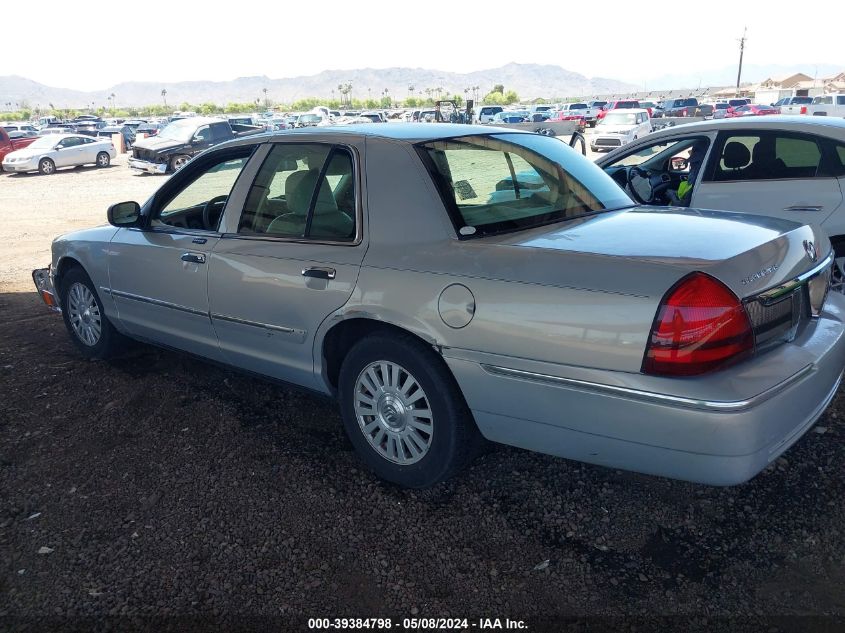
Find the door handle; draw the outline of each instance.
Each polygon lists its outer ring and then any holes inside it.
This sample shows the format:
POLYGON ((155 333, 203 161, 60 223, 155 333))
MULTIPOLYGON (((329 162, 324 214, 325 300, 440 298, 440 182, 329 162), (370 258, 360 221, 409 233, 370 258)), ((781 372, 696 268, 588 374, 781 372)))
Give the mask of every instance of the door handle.
POLYGON ((181 261, 188 262, 198 264, 206 264, 206 258, 205 254, 199 253, 194 253, 189 252, 181 254, 181 261))
POLYGON ((823 210, 823 206, 806 205, 796 205, 784 208, 783 210, 789 212, 789 211, 810 212, 818 212, 823 210))
POLYGON ((336 270, 332 268, 312 267, 301 270, 302 276, 327 280, 335 279, 336 275, 336 270))

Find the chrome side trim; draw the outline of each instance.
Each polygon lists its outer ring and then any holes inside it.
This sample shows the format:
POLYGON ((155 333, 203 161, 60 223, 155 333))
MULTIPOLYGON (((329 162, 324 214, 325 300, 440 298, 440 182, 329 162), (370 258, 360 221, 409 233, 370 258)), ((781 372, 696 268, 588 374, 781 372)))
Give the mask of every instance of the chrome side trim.
POLYGON ((212 320, 220 320, 269 330, 289 334, 304 334, 304 331, 288 327, 262 323, 225 315, 217 314, 211 314, 212 320))
POLYGON ((730 413, 739 412, 752 408, 766 401, 787 387, 811 374, 815 368, 811 363, 780 383, 748 399, 736 401, 710 401, 658 393, 641 390, 543 374, 485 364, 480 365, 489 374, 503 377, 519 379, 560 387, 569 387, 597 393, 623 397, 635 400, 657 404, 709 411, 730 413))
POLYGON ((832 265, 834 258, 834 254, 832 250, 825 259, 811 270, 804 273, 793 279, 748 298, 746 300, 759 300, 765 305, 769 305, 781 297, 791 292, 809 279, 820 273, 827 267, 832 265))
POLYGON ((169 302, 117 290, 101 287, 100 289, 114 297, 117 297, 172 309, 191 314, 208 318, 209 316, 208 312, 169 302))

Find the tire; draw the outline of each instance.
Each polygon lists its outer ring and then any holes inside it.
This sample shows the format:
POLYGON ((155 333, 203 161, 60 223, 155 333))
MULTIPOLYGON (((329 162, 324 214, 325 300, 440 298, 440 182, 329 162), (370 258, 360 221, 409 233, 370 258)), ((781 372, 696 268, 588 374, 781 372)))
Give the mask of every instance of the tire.
POLYGON ((831 282, 830 291, 845 294, 845 239, 841 238, 831 240, 834 251, 834 264, 831 277, 831 282))
POLYGON ((45 175, 51 175, 55 173, 56 167, 54 161, 48 158, 42 158, 39 162, 38 166, 38 170, 40 174, 45 175))
POLYGON ((84 357, 90 359, 105 359, 119 351, 123 338, 114 328, 106 316, 100 299, 92 282, 83 269, 76 267, 68 271, 61 280, 61 302, 63 319, 71 339, 84 357))
POLYGON ((101 152, 97 154, 96 161, 96 166, 99 168, 104 168, 110 166, 110 155, 106 152, 101 152))
POLYGON ((175 173, 181 169, 189 161, 191 157, 186 155, 178 155, 171 158, 170 163, 170 167, 171 171, 175 173))
POLYGON ((380 478, 408 488, 426 488, 445 480, 462 468, 474 454, 480 442, 480 436, 469 409, 454 379, 442 359, 424 344, 412 336, 385 332, 371 335, 359 341, 348 353, 342 365, 339 377, 339 400, 345 430, 362 461, 380 478))

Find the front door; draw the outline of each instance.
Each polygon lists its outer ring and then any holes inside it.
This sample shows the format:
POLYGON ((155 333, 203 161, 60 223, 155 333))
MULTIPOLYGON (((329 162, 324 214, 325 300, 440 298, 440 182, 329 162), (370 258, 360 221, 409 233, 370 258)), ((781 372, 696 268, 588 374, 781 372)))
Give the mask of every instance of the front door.
POLYGON ((59 142, 54 155, 54 160, 56 167, 63 167, 79 165, 85 162, 84 158, 86 151, 85 144, 85 138, 80 136, 71 136, 63 139, 59 142))
POLYGON ((802 223, 822 224, 844 201, 837 178, 825 171, 823 142, 811 135, 781 131, 752 130, 721 131, 704 173, 704 177, 694 189, 691 206, 699 208, 740 211, 778 217, 802 223))
POLYGON ((242 214, 226 213, 224 233, 211 254, 209 273, 209 300, 211 316, 223 354, 229 363, 252 371, 309 387, 318 388, 314 375, 314 335, 321 322, 346 303, 354 290, 366 246, 362 231, 360 180, 354 148, 320 143, 274 143, 248 191, 242 214))
POLYGON ((252 150, 249 146, 214 155, 185 168, 158 192, 144 210, 146 219, 144 228, 119 229, 112 240, 109 258, 110 293, 114 300, 120 321, 132 335, 220 361, 220 349, 209 316, 207 288, 209 255, 219 241, 218 222, 229 195, 252 150))

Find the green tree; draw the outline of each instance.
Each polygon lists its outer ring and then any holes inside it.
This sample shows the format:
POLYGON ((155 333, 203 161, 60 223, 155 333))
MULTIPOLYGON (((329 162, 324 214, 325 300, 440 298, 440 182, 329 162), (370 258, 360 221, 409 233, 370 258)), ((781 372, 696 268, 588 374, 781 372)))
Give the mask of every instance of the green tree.
POLYGON ((503 94, 498 91, 492 91, 483 98, 482 102, 487 105, 506 105, 505 98, 503 94))
POLYGON ((501 94, 504 94, 504 86, 501 84, 495 84, 491 92, 497 92, 501 94))
POLYGON ((508 105, 519 102, 519 99, 518 95, 515 91, 511 90, 504 94, 504 103, 508 105))

